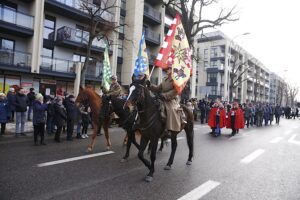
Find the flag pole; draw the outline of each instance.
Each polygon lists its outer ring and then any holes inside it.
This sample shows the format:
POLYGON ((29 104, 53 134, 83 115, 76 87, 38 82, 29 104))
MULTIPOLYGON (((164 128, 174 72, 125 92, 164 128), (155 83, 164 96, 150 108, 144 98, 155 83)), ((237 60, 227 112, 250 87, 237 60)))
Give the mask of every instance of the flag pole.
POLYGON ((149 75, 148 79, 150 80, 151 77, 153 73, 155 67, 154 65, 149 75))

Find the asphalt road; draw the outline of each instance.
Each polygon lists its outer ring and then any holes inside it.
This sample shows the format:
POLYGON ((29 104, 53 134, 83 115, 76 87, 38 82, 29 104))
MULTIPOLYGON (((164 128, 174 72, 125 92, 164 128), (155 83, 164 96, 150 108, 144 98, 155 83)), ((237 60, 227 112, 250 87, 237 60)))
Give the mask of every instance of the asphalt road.
MULTIPOLYGON (((17 138, 6 136, 0 138, 0 200, 14 199, 18 200, 27 199, 33 200, 54 199, 68 200, 85 199, 117 200, 121 199, 136 200, 154 199, 159 200, 187 199, 230 200, 250 200, 254 199, 261 200, 300 200, 300 120, 288 120, 282 119, 281 124, 258 128, 251 128, 243 130, 235 137, 230 137, 230 130, 222 130, 222 135, 216 139, 209 134, 210 129, 205 125, 195 124, 195 157, 191 166, 186 165, 188 150, 184 133, 179 134, 178 146, 173 167, 170 171, 163 170, 170 153, 170 146, 166 147, 162 152, 157 154, 156 167, 153 181, 149 184, 143 180, 148 171, 137 157, 137 149, 132 145, 130 160, 125 163, 119 162, 125 151, 122 142, 125 132, 118 128, 110 129, 113 147, 110 154, 72 161, 46 166, 38 166, 38 164, 89 155, 85 151, 89 140, 84 139, 80 140, 75 139, 71 142, 65 141, 59 144, 53 142, 49 136, 46 141, 48 146, 33 146, 33 140, 32 136, 17 138)), ((105 152, 105 145, 104 136, 99 136, 93 153, 105 152)))

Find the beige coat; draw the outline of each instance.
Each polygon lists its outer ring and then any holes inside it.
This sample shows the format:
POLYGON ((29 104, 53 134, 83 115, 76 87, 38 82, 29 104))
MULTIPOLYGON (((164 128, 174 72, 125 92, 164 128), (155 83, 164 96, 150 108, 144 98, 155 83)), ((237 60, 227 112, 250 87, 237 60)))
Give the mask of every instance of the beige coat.
POLYGON ((181 129, 181 117, 179 109, 180 106, 178 102, 178 97, 176 89, 174 88, 172 79, 166 78, 164 78, 161 84, 157 86, 152 85, 150 86, 150 90, 154 92, 161 92, 161 94, 165 97, 164 104, 166 108, 167 113, 166 128, 171 131, 174 131, 179 132, 181 129))

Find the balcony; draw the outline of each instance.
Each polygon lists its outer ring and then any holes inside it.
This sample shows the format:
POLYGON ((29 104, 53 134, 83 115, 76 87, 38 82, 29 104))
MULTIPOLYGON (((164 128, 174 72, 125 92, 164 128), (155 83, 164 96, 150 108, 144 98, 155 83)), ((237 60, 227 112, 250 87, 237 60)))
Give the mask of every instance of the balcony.
POLYGON ((102 22, 102 25, 109 25, 114 22, 114 14, 107 11, 102 11, 104 10, 100 9, 97 12, 98 7, 97 5, 89 3, 85 0, 46 0, 45 3, 45 8, 48 10, 73 19, 80 22, 85 23, 89 22, 90 18, 91 18, 87 9, 88 8, 92 10, 92 13, 96 11, 102 22))
MULTIPOLYGON (((88 80, 95 81, 101 81, 102 77, 101 70, 103 66, 103 64, 95 60, 92 60, 87 63, 86 79, 88 80)), ((82 64, 83 66, 83 63, 82 64)))
POLYGON ((153 31, 149 29, 145 29, 144 32, 145 30, 145 37, 146 43, 147 41, 149 45, 152 46, 156 46, 160 45, 160 34, 156 33, 153 31))
POLYGON ((41 67, 40 65, 41 72, 39 73, 44 74, 58 76, 64 77, 75 78, 75 74, 76 62, 68 60, 61 59, 57 58, 53 58, 45 56, 41 56, 42 60, 41 67))
POLYGON ((252 92, 253 91, 253 87, 247 87, 247 91, 252 92))
POLYGON ((2 33, 4 33, 18 36, 23 37, 28 37, 33 36, 34 30, 33 31, 34 21, 34 17, 17 11, 13 9, 5 7, 6 8, 0 7, 0 28, 2 33))
MULTIPOLYGON (((85 31, 64 26, 64 27, 61 28, 57 30, 57 35, 55 43, 57 45, 69 48, 82 48, 86 49, 87 47, 88 40, 89 36, 89 33, 85 31)), ((97 40, 99 39, 95 38, 92 44, 91 51, 94 53, 100 53, 105 51, 106 41, 103 39, 97 40)), ((109 49, 111 54, 112 53, 111 49, 109 49)), ((108 42, 111 43, 111 41, 108 42)))
POLYGON ((154 8, 150 5, 146 3, 144 5, 144 21, 151 24, 161 24, 161 13, 154 8))
POLYGON ((9 50, 7 49, 0 49, 0 65, 1 63, 0 69, 17 71, 26 72, 30 72, 31 70, 31 58, 32 58, 31 54, 23 52, 9 50))
POLYGON ((216 55, 211 55, 211 56, 210 60, 213 61, 215 61, 220 60, 225 61, 225 54, 223 53, 219 53, 221 52, 217 53, 216 55))

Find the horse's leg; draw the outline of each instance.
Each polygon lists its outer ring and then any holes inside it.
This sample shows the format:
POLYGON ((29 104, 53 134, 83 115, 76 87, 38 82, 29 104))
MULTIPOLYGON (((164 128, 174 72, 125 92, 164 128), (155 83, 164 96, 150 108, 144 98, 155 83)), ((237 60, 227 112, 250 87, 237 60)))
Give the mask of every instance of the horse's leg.
POLYGON ((133 131, 132 138, 131 142, 135 145, 138 150, 140 149, 140 145, 137 143, 135 135, 135 131, 133 131))
POLYGON ((93 122, 92 121, 93 125, 94 129, 93 128, 93 133, 91 139, 92 139, 90 144, 88 146, 87 152, 92 152, 93 149, 96 141, 96 137, 98 132, 99 126, 97 123, 93 122))
POLYGON ((189 153, 188 160, 186 164, 189 165, 193 164, 192 163, 193 154, 194 150, 194 135, 193 124, 191 123, 192 124, 187 124, 185 128, 186 135, 188 147, 189 149, 189 153))
POLYGON ((144 137, 141 137, 140 147, 138 155, 139 158, 149 170, 151 169, 151 165, 149 161, 148 160, 144 158, 144 152, 147 146, 149 139, 145 139, 144 137))
POLYGON ((127 141, 126 148, 126 152, 124 156, 121 160, 121 162, 123 162, 127 161, 127 160, 129 156, 130 149, 132 142, 132 141, 135 136, 133 131, 131 130, 127 130, 127 141))
POLYGON ((168 139, 166 138, 168 137, 165 136, 161 137, 161 142, 159 150, 161 152, 164 146, 164 142, 168 139))
POLYGON ((109 122, 110 121, 108 117, 104 122, 103 124, 104 134, 105 132, 106 144, 106 150, 109 150, 111 147, 111 143, 108 130, 109 122))
POLYGON ((150 157, 151 161, 150 171, 146 177, 146 179, 144 179, 148 182, 151 182, 153 178, 153 176, 155 169, 156 152, 157 151, 158 141, 159 138, 155 138, 149 143, 153 144, 151 146, 151 153, 150 157))
POLYGON ((166 170, 170 170, 174 160, 175 152, 176 154, 177 144, 177 136, 178 132, 173 132, 172 130, 171 135, 171 152, 167 165, 163 168, 166 170))
POLYGON ((126 146, 128 143, 128 132, 126 132, 126 134, 123 140, 123 146, 126 146))

